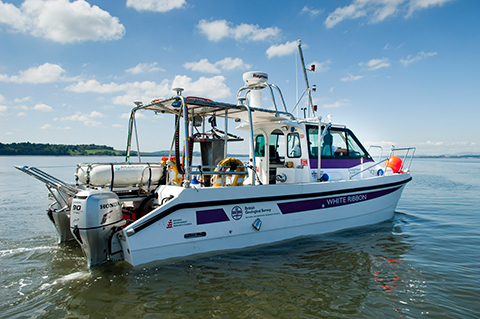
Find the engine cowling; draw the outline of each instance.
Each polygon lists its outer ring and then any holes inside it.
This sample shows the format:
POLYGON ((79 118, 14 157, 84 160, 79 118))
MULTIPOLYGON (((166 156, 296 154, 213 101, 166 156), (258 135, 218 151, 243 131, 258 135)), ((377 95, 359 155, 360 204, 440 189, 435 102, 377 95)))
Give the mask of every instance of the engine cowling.
POLYGON ((121 203, 117 195, 113 192, 105 190, 94 190, 92 189, 79 192, 75 196, 72 201, 71 208, 70 227, 75 239, 79 242, 86 257, 89 266, 103 263, 109 260, 110 250, 110 242, 115 231, 126 222, 122 218, 122 214, 121 203))

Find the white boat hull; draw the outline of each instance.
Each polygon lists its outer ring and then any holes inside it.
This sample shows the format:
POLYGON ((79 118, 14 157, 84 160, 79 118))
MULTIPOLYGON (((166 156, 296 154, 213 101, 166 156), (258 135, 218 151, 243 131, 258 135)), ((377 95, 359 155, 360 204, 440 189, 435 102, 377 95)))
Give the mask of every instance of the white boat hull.
POLYGON ((125 228, 121 239, 125 261, 136 266, 154 261, 176 259, 194 255, 233 250, 273 243, 302 236, 327 233, 377 223, 392 218, 405 184, 412 179, 408 173, 394 176, 373 178, 355 181, 343 182, 307 183, 293 187, 288 185, 276 185, 211 188, 181 188, 173 186, 165 186, 160 191, 163 197, 170 192, 175 193, 175 198, 143 218, 125 228), (253 227, 256 221, 257 228, 253 227))

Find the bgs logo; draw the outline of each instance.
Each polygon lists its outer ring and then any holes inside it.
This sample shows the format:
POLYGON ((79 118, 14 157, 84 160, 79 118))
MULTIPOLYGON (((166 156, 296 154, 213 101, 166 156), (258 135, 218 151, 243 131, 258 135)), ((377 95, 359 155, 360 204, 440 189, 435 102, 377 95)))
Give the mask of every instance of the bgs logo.
POLYGON ((242 208, 238 206, 234 206, 231 211, 231 215, 234 220, 240 220, 242 218, 243 214, 242 208))

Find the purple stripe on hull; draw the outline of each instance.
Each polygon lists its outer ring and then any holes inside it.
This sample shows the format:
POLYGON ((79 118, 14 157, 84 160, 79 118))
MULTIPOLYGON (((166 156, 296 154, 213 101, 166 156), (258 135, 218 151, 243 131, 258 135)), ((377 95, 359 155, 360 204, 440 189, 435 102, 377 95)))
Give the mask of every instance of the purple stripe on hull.
POLYGON ((212 210, 208 210, 196 211, 197 226, 198 225, 228 221, 230 220, 223 209, 210 209, 212 210))
POLYGON ((401 186, 395 188, 366 193, 352 195, 338 196, 318 199, 304 200, 277 204, 283 215, 284 214, 297 213, 307 211, 340 206, 357 203, 360 202, 380 197, 391 193, 401 188, 401 186))
MULTIPOLYGON (((361 164, 361 160, 360 158, 356 159, 349 158, 327 159, 323 159, 322 157, 321 164, 321 168, 325 169, 346 168, 350 168, 361 164)), ((318 168, 318 159, 316 158, 310 158, 310 169, 314 169, 318 168)), ((364 159, 364 163, 372 162, 373 164, 373 160, 369 159, 364 159)))

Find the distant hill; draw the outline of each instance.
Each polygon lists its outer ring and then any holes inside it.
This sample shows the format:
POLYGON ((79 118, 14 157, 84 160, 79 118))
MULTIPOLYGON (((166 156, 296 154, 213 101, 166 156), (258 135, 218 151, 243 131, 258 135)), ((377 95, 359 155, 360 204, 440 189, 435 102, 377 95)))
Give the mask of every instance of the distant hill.
MULTIPOLYGON (((21 143, 14 143, 8 144, 0 143, 0 156, 5 155, 10 156, 29 155, 42 156, 46 155, 51 156, 125 156, 126 152, 117 150, 110 146, 90 144, 73 145, 57 144, 48 144, 23 142, 21 143)), ((170 151, 157 151, 155 152, 140 152, 141 156, 168 156, 170 151)), ((130 155, 132 157, 137 156, 137 152, 132 150, 130 155)), ((196 156, 200 153, 195 152, 196 156)))
POLYGON ((8 144, 0 143, 0 155, 40 155, 63 156, 88 156, 92 155, 99 156, 103 155, 108 156, 120 156, 125 154, 125 152, 116 150, 112 147, 104 145, 97 145, 93 144, 83 145, 47 144, 24 142, 20 143, 14 143, 8 144))

